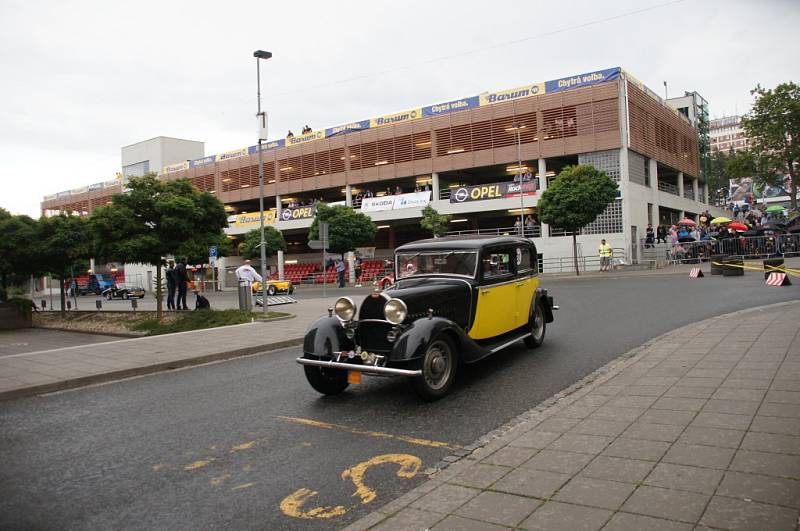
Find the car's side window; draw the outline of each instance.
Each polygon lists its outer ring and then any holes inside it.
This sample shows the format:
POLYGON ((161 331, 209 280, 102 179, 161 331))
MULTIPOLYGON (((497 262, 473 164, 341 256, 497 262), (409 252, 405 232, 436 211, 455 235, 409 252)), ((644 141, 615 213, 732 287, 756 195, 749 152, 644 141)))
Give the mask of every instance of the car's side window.
POLYGON ((536 273, 536 267, 535 259, 531 255, 530 247, 522 246, 516 248, 516 262, 517 266, 516 268, 518 275, 528 276, 536 273))
POLYGON ((482 258, 483 278, 488 281, 494 281, 510 277, 514 272, 512 260, 516 260, 512 249, 498 249, 487 251, 483 254, 482 258))

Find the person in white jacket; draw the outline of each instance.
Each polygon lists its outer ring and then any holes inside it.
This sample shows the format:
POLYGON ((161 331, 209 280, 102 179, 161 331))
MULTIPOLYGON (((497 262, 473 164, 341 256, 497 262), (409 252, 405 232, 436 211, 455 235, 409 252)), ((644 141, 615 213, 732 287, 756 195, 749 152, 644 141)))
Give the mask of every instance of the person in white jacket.
POLYGON ((251 265, 251 260, 245 260, 244 264, 235 270, 236 276, 239 281, 247 281, 251 283, 256 282, 262 282, 262 277, 258 273, 251 265))

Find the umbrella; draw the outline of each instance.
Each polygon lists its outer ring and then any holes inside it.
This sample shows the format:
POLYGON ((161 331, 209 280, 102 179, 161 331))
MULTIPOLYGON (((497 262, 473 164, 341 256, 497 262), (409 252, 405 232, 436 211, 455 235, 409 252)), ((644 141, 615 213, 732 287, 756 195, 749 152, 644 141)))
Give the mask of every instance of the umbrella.
POLYGON ((774 205, 767 207, 765 211, 768 212, 782 212, 784 209, 784 207, 780 205, 774 205))
POLYGON ((749 229, 750 228, 746 225, 742 223, 738 222, 733 222, 728 225, 728 229, 740 232, 748 231, 749 229))
POLYGON ((731 219, 723 216, 724 217, 719 217, 712 219, 710 223, 714 225, 729 223, 732 221, 731 219))
POLYGON ((696 241, 694 240, 696 239, 689 236, 684 236, 686 237, 680 237, 678 240, 679 243, 688 243, 696 241))
POLYGON ((696 222, 688 218, 684 218, 677 223, 678 226, 685 225, 694 227, 695 225, 696 227, 696 222))
POLYGON ((742 233, 742 236, 750 237, 757 236, 762 236, 764 233, 764 229, 754 229, 752 230, 748 230, 742 233))

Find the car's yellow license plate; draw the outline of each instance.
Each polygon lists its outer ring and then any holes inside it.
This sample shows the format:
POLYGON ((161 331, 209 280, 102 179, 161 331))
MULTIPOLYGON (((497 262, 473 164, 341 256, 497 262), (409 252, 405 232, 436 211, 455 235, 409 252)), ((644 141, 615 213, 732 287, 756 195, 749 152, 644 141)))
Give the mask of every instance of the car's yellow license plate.
POLYGON ((360 384, 361 382, 361 376, 362 376, 360 371, 348 371, 348 376, 347 378, 348 384, 360 384))

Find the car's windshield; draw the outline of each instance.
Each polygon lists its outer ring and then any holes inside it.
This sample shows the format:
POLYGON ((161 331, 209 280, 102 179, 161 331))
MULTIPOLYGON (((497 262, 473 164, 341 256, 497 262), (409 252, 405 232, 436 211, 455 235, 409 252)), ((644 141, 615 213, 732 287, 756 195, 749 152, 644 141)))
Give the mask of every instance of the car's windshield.
POLYGON ((439 274, 464 276, 472 278, 475 272, 477 252, 470 250, 444 250, 442 251, 433 251, 398 253, 396 258, 398 278, 405 278, 416 275, 439 274))

